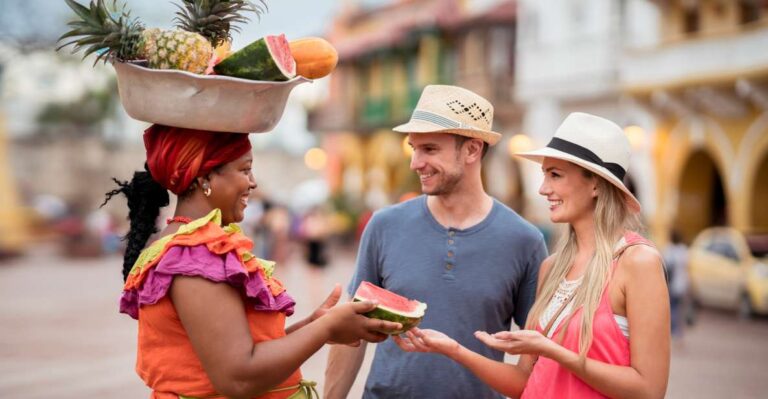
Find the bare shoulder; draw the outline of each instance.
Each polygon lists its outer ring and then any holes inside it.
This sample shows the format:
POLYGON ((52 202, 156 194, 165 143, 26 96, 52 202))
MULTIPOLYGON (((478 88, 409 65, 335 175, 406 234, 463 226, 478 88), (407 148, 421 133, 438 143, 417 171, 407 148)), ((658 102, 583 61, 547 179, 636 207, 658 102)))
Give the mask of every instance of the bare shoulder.
POLYGON ((620 269, 633 279, 649 276, 661 275, 663 278, 663 266, 662 257, 658 250, 648 245, 635 245, 626 249, 619 260, 620 269))
POLYGON ((174 277, 170 290, 171 299, 177 307, 182 303, 192 303, 192 308, 201 309, 206 309, 210 307, 217 308, 223 304, 235 305, 241 302, 240 295, 236 289, 228 284, 215 282, 202 277, 194 276, 186 276, 180 275, 174 277))

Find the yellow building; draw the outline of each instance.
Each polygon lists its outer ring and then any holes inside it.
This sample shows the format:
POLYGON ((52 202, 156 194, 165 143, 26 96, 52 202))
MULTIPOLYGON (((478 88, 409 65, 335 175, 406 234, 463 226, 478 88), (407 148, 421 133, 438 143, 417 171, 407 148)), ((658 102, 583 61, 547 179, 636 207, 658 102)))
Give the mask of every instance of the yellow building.
POLYGON ((623 61, 622 74, 623 92, 653 117, 652 157, 656 173, 656 210, 650 216, 649 225, 657 238, 663 240, 672 229, 678 229, 688 243, 704 228, 713 225, 729 225, 746 233, 768 233, 768 2, 753 0, 728 1, 714 0, 683 1, 678 0, 653 2, 660 14, 659 43, 649 48, 630 50, 623 61))
POLYGON ((350 6, 340 12, 333 22, 327 36, 339 52, 339 64, 330 78, 329 98, 309 114, 309 129, 320 134, 323 147, 328 154, 326 177, 334 193, 343 195, 354 202, 376 208, 395 202, 401 195, 420 189, 415 174, 409 170, 409 153, 403 135, 392 132, 392 127, 407 121, 424 87, 430 84, 457 84, 483 95, 494 103, 496 114, 494 125, 496 131, 512 131, 519 117, 511 96, 513 78, 515 1, 497 1, 489 8, 476 8, 470 0, 401 0, 371 10, 350 6))
POLYGON ((5 121, 2 113, 0 111, 0 258, 4 255, 17 253, 21 251, 25 242, 28 237, 26 229, 25 215, 22 211, 17 193, 16 181, 14 181, 9 159, 8 146, 8 140, 6 136, 5 121))

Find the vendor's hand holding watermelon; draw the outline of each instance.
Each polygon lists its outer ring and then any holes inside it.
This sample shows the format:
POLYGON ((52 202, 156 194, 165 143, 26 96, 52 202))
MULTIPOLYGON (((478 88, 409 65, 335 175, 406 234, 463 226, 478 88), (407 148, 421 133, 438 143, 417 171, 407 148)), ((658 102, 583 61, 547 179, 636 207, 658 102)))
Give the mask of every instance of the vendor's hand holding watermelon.
POLYGON ((362 315, 375 309, 378 304, 370 301, 362 301, 358 302, 349 302, 331 307, 317 321, 325 324, 329 335, 328 339, 329 343, 342 344, 357 346, 361 339, 366 341, 375 343, 383 341, 391 334, 402 329, 402 324, 389 321, 369 318, 362 315))

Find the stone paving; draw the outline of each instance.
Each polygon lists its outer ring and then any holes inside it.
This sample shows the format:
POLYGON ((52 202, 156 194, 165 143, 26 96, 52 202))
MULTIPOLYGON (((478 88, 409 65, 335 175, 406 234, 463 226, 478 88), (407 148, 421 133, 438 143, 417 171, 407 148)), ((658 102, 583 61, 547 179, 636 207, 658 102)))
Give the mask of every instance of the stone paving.
MULTIPOLYGON (((136 323, 128 317, 117 313, 117 300, 122 282, 119 270, 122 260, 117 257, 81 260, 64 259, 50 250, 0 263, 0 398, 27 399, 46 398, 146 398, 150 393, 133 371, 135 356, 136 323)), ((730 313, 706 311, 702 313, 698 324, 687 332, 685 338, 674 345, 668 398, 749 398, 768 397, 768 320, 740 322, 730 313)), ((346 284, 353 270, 353 252, 336 251, 330 266, 322 272, 305 267, 298 252, 277 272, 298 302, 295 317, 303 317, 322 301, 335 283, 346 284)), ((305 376, 322 384, 327 352, 326 346, 308 360, 302 369, 305 376)), ((371 358, 373 345, 369 345, 369 354, 349 398, 359 398, 371 358)))

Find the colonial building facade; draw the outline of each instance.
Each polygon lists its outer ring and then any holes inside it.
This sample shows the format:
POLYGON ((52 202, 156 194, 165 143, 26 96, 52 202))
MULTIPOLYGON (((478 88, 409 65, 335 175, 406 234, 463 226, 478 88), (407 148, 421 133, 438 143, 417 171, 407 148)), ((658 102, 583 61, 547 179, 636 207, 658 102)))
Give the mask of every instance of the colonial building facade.
MULTIPOLYGON (((340 61, 330 80, 330 93, 327 101, 310 113, 309 122, 310 130, 320 133, 324 148, 329 155, 326 174, 333 191, 374 208, 396 201, 402 194, 418 190, 418 181, 408 165, 409 154, 403 135, 391 132, 392 127, 407 121, 424 87, 430 84, 456 84, 474 91, 490 100, 495 106, 494 130, 511 133, 519 127, 519 110, 513 101, 515 14, 515 1, 401 0, 379 8, 364 10, 351 3, 334 20, 327 36, 339 51, 340 61)), ((501 199, 513 202, 522 195, 506 181, 499 181, 494 177, 485 181, 501 199)), ((505 151, 496 149, 486 161, 505 170, 509 158, 505 151)))
POLYGON ((310 114, 310 130, 320 133, 329 157, 328 180, 334 190, 377 207, 396 200, 401 193, 419 189, 413 173, 408 170, 408 154, 401 137, 390 129, 408 118, 424 85, 436 83, 458 84, 488 97, 496 107, 495 129, 506 135, 485 163, 485 183, 490 192, 539 225, 548 224, 546 204, 537 193, 542 176, 537 164, 515 159, 508 152, 545 145, 566 114, 577 110, 607 117, 624 127, 634 151, 626 182, 644 205, 642 215, 654 239, 663 244, 672 230, 679 230, 687 242, 710 225, 730 225, 746 233, 768 232, 768 72, 768 3, 756 0, 579 0, 517 1, 401 0, 376 9, 347 8, 334 22, 328 35, 340 52, 340 65, 331 78, 329 99, 310 114))
POLYGON ((653 132, 651 149, 657 187, 653 198, 658 206, 650 217, 651 230, 660 236, 676 228, 688 242, 700 231, 709 225, 728 225, 746 233, 768 233, 768 51, 768 2, 755 0, 723 1, 708 0, 690 1, 652 1, 660 21, 658 31, 659 39, 654 45, 628 50, 621 64, 622 92, 640 109, 649 116, 647 128, 653 132))

